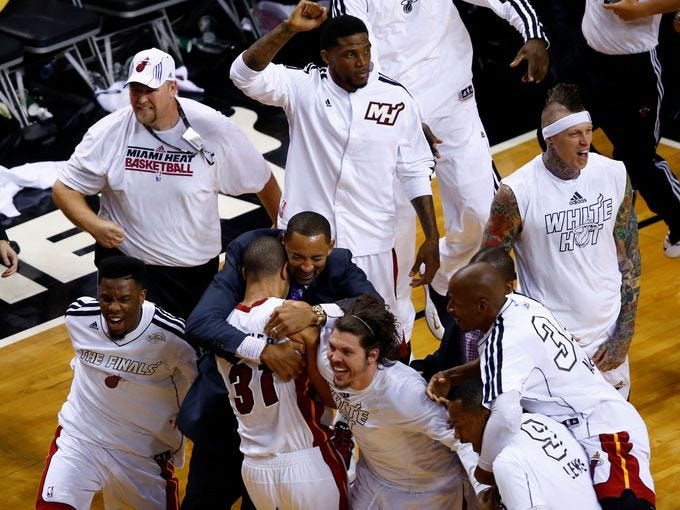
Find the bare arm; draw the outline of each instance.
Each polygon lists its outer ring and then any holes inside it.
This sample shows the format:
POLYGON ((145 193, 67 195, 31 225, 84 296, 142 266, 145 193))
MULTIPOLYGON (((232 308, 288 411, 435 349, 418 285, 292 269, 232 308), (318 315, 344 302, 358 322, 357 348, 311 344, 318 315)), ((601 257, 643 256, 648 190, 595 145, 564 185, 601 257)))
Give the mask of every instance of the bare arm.
POLYGON ((648 0, 645 2, 640 2, 637 0, 621 0, 615 3, 601 5, 606 9, 611 11, 625 21, 630 21, 658 14, 672 12, 680 10, 680 0, 648 0))
POLYGON ((491 207, 490 216, 485 229, 482 242, 482 247, 500 247, 509 253, 512 248, 515 238, 521 231, 521 217, 515 196, 511 189, 502 183, 492 202, 491 207))
POLYGON ((324 22, 327 16, 327 9, 306 0, 301 0, 287 20, 283 21, 275 28, 252 44, 244 54, 243 59, 246 65, 254 71, 262 71, 267 66, 282 47, 298 32, 308 31, 318 27, 324 22))
POLYGON ((97 215, 89 206, 86 201, 83 194, 65 185, 59 179, 54 183, 52 195, 54 202, 69 220, 80 229, 89 233, 94 237, 98 244, 107 248, 115 248, 120 246, 125 239, 125 234, 121 226, 114 222, 100 218, 97 215))
POLYGON ((319 371, 317 361, 320 331, 318 327, 312 326, 290 336, 290 338, 299 341, 304 342, 305 346, 306 366, 308 376, 311 382, 318 394, 323 404, 328 407, 335 409, 337 406, 331 392, 328 384, 319 371))
POLYGON ((465 364, 453 367, 443 371, 438 372, 432 376, 426 389, 426 393, 428 397, 436 402, 445 404, 447 401, 447 396, 451 388, 462 383, 466 380, 473 378, 481 378, 480 360, 478 358, 465 364))
MULTIPOLYGON (((17 253, 13 250, 8 240, 4 238, 0 238, 0 263, 8 268, 0 275, 3 278, 10 276, 18 270, 18 261, 19 261, 17 253)), ((0 229, 0 235, 4 235, 4 230, 0 229)))
POLYGON ((272 175, 261 191, 257 193, 258 198, 266 210, 275 228, 277 219, 278 208, 281 196, 281 191, 277 182, 273 174, 272 175))
POLYGON ((623 362, 627 354, 634 332, 635 321, 640 288, 641 261, 638 240, 638 227, 633 202, 631 184, 627 177, 625 195, 617 215, 614 232, 619 268, 622 276, 621 291, 621 307, 614 333, 607 341, 603 343, 593 357, 595 363, 601 371, 607 371, 617 367, 623 362))
POLYGON ((434 277, 440 265, 439 252, 439 232, 437 226, 434 206, 431 194, 414 198, 411 202, 416 212, 425 237, 425 239, 418 250, 415 263, 410 272, 409 276, 413 277, 420 274, 419 271, 421 264, 425 263, 425 273, 411 282, 411 286, 415 287, 430 283, 434 277))

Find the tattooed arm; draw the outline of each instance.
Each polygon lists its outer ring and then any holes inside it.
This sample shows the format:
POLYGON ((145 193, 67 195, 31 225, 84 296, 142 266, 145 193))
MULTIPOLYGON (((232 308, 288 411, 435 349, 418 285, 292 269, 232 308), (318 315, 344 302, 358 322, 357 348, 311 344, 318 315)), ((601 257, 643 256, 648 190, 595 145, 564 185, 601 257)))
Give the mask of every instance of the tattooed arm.
POLYGON ((485 229, 482 242, 482 247, 501 247, 507 252, 511 251, 515 239, 522 229, 522 222, 519 210, 515 196, 511 188, 502 183, 492 202, 491 207, 490 216, 485 229))
POLYGON ((617 215, 614 233, 619 267, 622 276, 621 291, 621 309, 616 324, 615 332, 607 341, 603 343, 593 357, 595 363, 601 371, 607 371, 617 367, 625 360, 633 335, 640 288, 639 280, 641 269, 641 261, 638 240, 638 226, 633 201, 631 183, 627 177, 625 196, 617 215))

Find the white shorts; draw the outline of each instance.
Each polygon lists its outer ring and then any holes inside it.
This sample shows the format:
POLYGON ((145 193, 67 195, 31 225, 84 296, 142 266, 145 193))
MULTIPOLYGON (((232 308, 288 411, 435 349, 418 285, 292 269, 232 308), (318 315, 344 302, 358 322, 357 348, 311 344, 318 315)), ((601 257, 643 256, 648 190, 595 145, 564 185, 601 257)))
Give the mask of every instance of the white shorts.
POLYGON ((583 447, 589 459, 595 491, 599 500, 618 497, 624 489, 630 489, 639 498, 645 499, 654 505, 655 501, 654 485, 650 468, 650 447, 647 429, 643 427, 615 433, 589 437, 579 441, 583 447))
POLYGON ((173 476, 174 466, 170 461, 157 462, 153 459, 99 446, 87 441, 72 437, 59 426, 49 451, 38 494, 37 510, 48 510, 53 503, 67 504, 77 510, 89 510, 95 493, 102 492, 105 508, 120 510, 175 510, 179 509, 178 480, 173 476))
POLYGON ((387 485, 370 472, 366 465, 360 462, 357 466, 356 479, 351 488, 350 495, 350 507, 355 510, 424 510, 428 509, 447 510, 458 510, 462 508, 464 496, 463 476, 455 481, 461 485, 457 487, 446 484, 440 489, 436 490, 421 492, 414 491, 406 488, 400 489, 387 485))
POLYGON ((245 456, 242 466, 243 481, 257 510, 313 510, 324 509, 331 510, 348 508, 348 494, 346 472, 341 459, 328 443, 319 447, 281 454, 271 457, 253 457, 245 456))
POLYGON ((396 253, 397 263, 397 278, 396 287, 398 314, 402 323, 405 340, 410 342, 415 318, 415 309, 413 305, 411 281, 409 274, 416 260, 416 212, 404 193, 399 182, 395 186, 395 195, 396 209, 395 213, 396 231, 396 237, 394 249, 396 253))

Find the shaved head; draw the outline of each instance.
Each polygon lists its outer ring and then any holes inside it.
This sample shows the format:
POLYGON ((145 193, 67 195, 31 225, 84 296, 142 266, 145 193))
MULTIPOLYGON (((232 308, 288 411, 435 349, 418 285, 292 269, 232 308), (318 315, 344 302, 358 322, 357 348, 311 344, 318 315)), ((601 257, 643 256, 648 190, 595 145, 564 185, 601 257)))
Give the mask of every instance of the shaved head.
POLYGON ((550 102, 552 103, 547 104, 543 110, 541 116, 541 129, 572 113, 568 108, 561 104, 554 102, 550 102))
POLYGON ((504 304, 506 289, 505 282, 499 271, 493 266, 487 262, 474 262, 464 267, 455 273, 450 280, 448 289, 449 299, 448 308, 464 332, 475 329, 487 330, 493 323, 496 316, 504 304))

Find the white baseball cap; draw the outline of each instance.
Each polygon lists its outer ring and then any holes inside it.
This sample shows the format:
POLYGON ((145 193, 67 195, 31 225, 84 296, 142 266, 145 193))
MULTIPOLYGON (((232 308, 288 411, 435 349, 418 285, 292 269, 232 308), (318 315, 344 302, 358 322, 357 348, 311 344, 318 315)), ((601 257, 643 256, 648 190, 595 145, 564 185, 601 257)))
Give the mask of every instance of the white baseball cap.
POLYGON ((137 53, 133 58, 130 64, 129 76, 124 86, 126 86, 133 82, 142 84, 154 89, 161 87, 166 81, 175 81, 175 63, 173 58, 168 54, 156 48, 151 48, 137 53))

